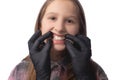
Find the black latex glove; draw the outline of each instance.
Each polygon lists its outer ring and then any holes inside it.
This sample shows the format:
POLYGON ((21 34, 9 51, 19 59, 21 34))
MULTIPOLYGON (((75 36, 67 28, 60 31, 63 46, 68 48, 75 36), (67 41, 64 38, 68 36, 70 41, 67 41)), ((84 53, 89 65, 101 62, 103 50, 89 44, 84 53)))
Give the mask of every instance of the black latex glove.
POLYGON ((77 80, 93 80, 90 75, 89 68, 89 64, 91 56, 91 47, 90 40, 89 38, 82 35, 78 35, 74 36, 68 34, 67 36, 66 34, 66 44, 65 42, 66 46, 66 47, 68 51, 72 61, 73 71, 75 74, 77 80))
POLYGON ((40 31, 37 31, 31 38, 28 42, 29 49, 30 55, 30 57, 34 65, 35 71, 36 69, 36 80, 49 80, 50 78, 51 69, 50 66, 50 53, 51 43, 52 43, 50 39, 49 39, 47 43, 44 43, 44 40, 50 37, 52 34, 53 33, 49 32, 41 36, 39 35, 41 34, 40 31))

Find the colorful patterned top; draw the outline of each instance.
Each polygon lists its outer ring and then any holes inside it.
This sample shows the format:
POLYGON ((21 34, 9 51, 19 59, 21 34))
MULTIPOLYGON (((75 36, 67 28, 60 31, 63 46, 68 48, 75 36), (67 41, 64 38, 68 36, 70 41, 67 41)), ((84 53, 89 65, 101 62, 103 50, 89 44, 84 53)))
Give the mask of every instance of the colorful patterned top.
MULTIPOLYGON (((20 62, 14 69, 11 73, 8 79, 9 80, 36 80, 36 76, 35 72, 34 67, 31 60, 29 56, 28 56, 20 62)), ((107 76, 106 75, 102 68, 96 63, 92 60, 91 61, 91 68, 92 74, 94 74, 96 78, 96 80, 108 80, 107 76)), ((75 77, 72 71, 72 65, 70 64, 66 64, 65 62, 65 65, 63 64, 65 66, 66 66, 68 73, 67 71, 68 76, 67 74, 67 79, 65 78, 61 80, 75 80, 75 77)), ((50 65, 52 66, 55 64, 50 65)), ((53 72, 52 70, 51 74, 53 72)))

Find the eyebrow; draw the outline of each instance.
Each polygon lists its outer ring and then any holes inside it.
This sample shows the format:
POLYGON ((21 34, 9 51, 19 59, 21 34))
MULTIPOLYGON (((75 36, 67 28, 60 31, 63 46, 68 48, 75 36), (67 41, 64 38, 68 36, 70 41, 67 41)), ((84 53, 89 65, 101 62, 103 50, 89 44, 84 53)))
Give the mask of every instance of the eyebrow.
POLYGON ((56 14, 56 15, 58 14, 54 12, 50 12, 45 15, 56 14))
MULTIPOLYGON (((55 14, 53 15, 58 15, 58 14, 54 12, 50 12, 45 15, 55 14)), ((68 16, 68 18, 72 18, 71 17, 76 19, 78 18, 74 15, 70 15, 72 16, 68 16)))
POLYGON ((69 16, 71 19, 71 17, 77 19, 77 17, 75 16, 69 16))

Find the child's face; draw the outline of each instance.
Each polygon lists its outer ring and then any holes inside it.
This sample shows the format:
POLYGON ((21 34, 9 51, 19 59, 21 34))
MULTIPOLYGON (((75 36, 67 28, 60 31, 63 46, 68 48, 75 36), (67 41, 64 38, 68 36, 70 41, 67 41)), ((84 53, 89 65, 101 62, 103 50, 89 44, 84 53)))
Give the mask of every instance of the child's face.
POLYGON ((48 6, 44 15, 41 23, 42 23, 41 29, 42 33, 43 34, 49 31, 53 32, 53 48, 58 51, 63 51, 65 49, 65 45, 64 43, 65 37, 64 39, 65 34, 68 34, 75 35, 79 32, 79 28, 80 28, 78 19, 77 15, 77 11, 75 5, 69 0, 55 0, 49 5, 48 6))

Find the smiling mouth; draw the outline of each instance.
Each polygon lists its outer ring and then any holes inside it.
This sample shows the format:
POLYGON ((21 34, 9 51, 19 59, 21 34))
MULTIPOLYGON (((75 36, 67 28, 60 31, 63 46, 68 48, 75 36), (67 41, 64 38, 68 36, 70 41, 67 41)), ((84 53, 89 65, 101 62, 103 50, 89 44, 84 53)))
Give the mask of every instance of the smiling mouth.
POLYGON ((64 44, 65 36, 63 35, 53 34, 53 43, 56 44, 64 44))
POLYGON ((64 40, 66 38, 64 37, 59 36, 55 36, 54 35, 53 40, 64 40))
POLYGON ((54 34, 53 36, 53 40, 64 40, 65 39, 64 35, 54 34))

